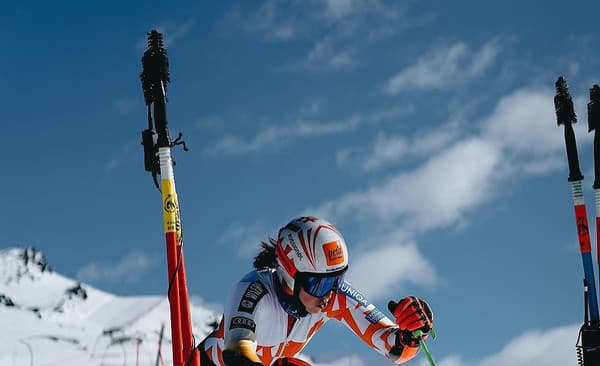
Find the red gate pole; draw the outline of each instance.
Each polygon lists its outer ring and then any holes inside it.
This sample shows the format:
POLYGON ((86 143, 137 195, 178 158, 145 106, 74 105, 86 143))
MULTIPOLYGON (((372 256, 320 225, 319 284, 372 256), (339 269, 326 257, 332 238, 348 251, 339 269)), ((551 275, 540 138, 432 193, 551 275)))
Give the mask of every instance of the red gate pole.
POLYGON ((170 308, 173 361, 173 366, 199 366, 199 357, 194 345, 183 253, 183 239, 179 205, 175 184, 171 147, 182 144, 187 151, 186 145, 181 141, 181 135, 172 142, 169 136, 166 103, 166 85, 169 81, 169 64, 163 44, 162 34, 153 29, 148 35, 148 48, 142 59, 143 70, 140 76, 145 99, 148 107, 148 128, 142 132, 142 144, 144 145, 145 169, 151 173, 158 188, 157 175, 161 174, 161 189, 168 272, 168 296, 170 308))

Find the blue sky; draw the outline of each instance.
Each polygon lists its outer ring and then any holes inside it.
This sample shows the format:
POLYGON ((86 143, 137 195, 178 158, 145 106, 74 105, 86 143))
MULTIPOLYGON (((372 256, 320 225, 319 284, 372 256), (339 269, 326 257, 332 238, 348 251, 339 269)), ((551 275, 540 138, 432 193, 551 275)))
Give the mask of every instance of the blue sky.
MULTIPOLYGON (((165 2, 46 2, 4 5, 0 20, 3 51, 0 57, 0 96, 3 100, 2 145, 4 208, 0 214, 4 234, 1 246, 34 246, 43 250, 57 271, 118 294, 164 294, 167 281, 159 195, 144 169, 140 133, 147 123, 139 76, 147 31, 155 27, 165 34, 171 67, 168 109, 172 136, 181 130, 192 151, 175 150, 175 174, 183 220, 189 292, 196 298, 219 307, 232 284, 248 271, 258 243, 294 217, 306 213, 324 216, 343 232, 351 250, 350 280, 383 309, 388 300, 414 293, 428 300, 434 309, 439 337, 429 345, 442 366, 519 364, 557 364, 574 363, 577 326, 582 321, 582 268, 576 237, 561 130, 556 125, 552 103, 554 79, 563 74, 569 82, 579 117, 577 132, 590 217, 593 213, 591 138, 586 132, 588 87, 600 82, 598 3, 589 2, 482 2, 325 0, 321 1, 193 2, 175 5, 165 2)), ((312 341, 307 352, 327 360, 353 353, 369 365, 388 364, 333 323, 312 341)))

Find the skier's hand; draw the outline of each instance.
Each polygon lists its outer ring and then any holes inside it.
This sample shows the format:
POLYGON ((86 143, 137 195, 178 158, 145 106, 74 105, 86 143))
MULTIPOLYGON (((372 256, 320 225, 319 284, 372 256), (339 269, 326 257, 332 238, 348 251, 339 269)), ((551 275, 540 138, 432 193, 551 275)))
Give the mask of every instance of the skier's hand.
POLYGON ((416 347, 421 339, 426 339, 433 326, 433 315, 430 306, 423 300, 414 296, 410 296, 402 299, 398 302, 392 301, 388 302, 388 308, 393 315, 400 330, 398 334, 400 342, 404 345, 412 347, 416 347), (415 330, 421 332, 420 337, 414 334, 415 330))

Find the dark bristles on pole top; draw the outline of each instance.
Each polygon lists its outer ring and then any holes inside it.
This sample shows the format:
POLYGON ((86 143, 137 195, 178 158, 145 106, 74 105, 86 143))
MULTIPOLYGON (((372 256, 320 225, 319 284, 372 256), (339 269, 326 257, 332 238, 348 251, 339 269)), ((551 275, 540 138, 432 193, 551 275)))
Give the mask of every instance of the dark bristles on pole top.
POLYGON ((580 169, 575 136, 572 126, 572 124, 577 122, 576 114, 575 113, 572 98, 569 92, 566 80, 561 75, 555 83, 556 89, 556 95, 554 100, 558 126, 564 125, 565 140, 569 167, 569 176, 568 181, 571 182, 581 180, 584 178, 580 169))

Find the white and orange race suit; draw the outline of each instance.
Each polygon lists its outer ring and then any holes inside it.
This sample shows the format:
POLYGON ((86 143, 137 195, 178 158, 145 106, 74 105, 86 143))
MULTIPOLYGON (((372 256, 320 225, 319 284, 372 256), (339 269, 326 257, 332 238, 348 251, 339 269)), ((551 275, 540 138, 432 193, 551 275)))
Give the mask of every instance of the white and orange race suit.
POLYGON ((337 291, 333 293, 329 302, 322 312, 299 318, 291 317, 279 303, 275 287, 276 276, 273 270, 255 270, 246 275, 234 288, 227 304, 219 327, 202 342, 199 347, 203 360, 207 358, 217 366, 225 366, 222 355, 225 345, 240 340, 248 340, 256 343, 256 354, 262 363, 268 366, 278 359, 294 357, 302 350, 314 334, 330 319, 338 320, 344 324, 368 346, 396 363, 402 363, 414 357, 418 351, 418 347, 401 347, 400 355, 391 351, 396 344, 396 334, 399 330, 397 325, 388 318, 364 297, 360 292, 344 281, 337 291))

